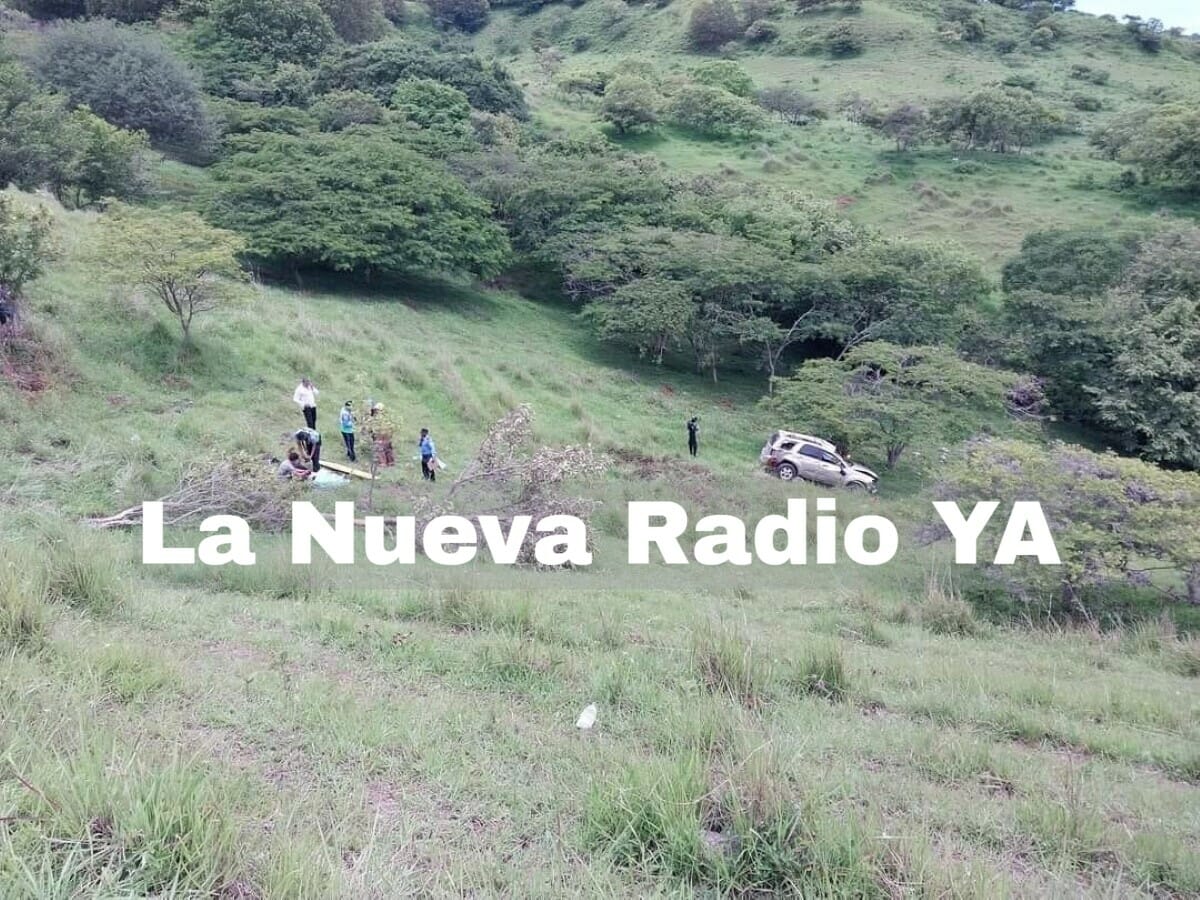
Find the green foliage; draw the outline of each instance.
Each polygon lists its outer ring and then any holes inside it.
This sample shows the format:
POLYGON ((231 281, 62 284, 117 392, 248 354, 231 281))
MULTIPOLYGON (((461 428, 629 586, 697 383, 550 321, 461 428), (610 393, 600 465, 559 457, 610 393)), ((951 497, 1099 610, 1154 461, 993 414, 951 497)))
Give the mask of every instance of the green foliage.
POLYGON ((857 27, 849 21, 839 21, 829 31, 826 36, 825 45, 829 53, 835 57, 844 57, 856 55, 862 52, 865 47, 865 39, 857 27))
POLYGON ((245 134, 258 131, 291 134, 298 134, 318 128, 316 120, 308 111, 291 107, 264 107, 257 104, 226 99, 220 99, 212 103, 213 111, 220 116, 224 132, 228 135, 245 134))
POLYGON ((1021 379, 1015 373, 984 367, 961 359, 954 351, 938 346, 903 347, 885 342, 870 342, 850 350, 840 360, 824 359, 807 361, 794 376, 780 380, 768 404, 775 412, 820 434, 832 436, 845 450, 881 453, 890 469, 910 447, 935 448, 960 441, 984 430, 1009 430, 1009 397, 1021 379))
POLYGON ((1039 102, 1028 91, 1004 86, 994 86, 981 89, 966 97, 937 103, 931 110, 931 123, 934 133, 944 140, 960 143, 968 149, 980 147, 1000 152, 1017 151, 1045 140, 1063 123, 1063 115, 1039 102))
POLYGON ((317 0, 213 0, 207 16, 196 28, 196 39, 214 67, 228 63, 240 68, 245 66, 260 67, 267 63, 290 62, 305 65, 311 64, 334 43, 336 35, 333 25, 317 0))
POLYGON ((653 129, 658 122, 659 93, 655 86, 645 79, 634 75, 615 77, 606 87, 601 108, 601 117, 620 134, 644 132, 653 129))
POLYGON ((131 198, 143 190, 143 156, 148 147, 148 139, 144 133, 127 131, 109 124, 86 109, 73 110, 63 121, 59 146, 59 179, 51 183, 56 194, 61 200, 69 190, 75 208, 109 197, 131 198))
POLYGON ((318 90, 360 90, 372 93, 382 102, 387 102, 402 82, 417 79, 433 79, 459 89, 465 94, 474 108, 496 113, 508 113, 522 119, 527 113, 522 92, 507 72, 495 64, 485 65, 474 55, 450 52, 439 52, 398 37, 384 41, 340 49, 323 60, 317 83, 318 90))
POLYGON ((482 29, 487 22, 490 10, 489 0, 427 0, 433 20, 440 26, 446 28, 452 27, 467 32, 474 32, 482 29))
MULTIPOLYGON (((1045 448, 1018 441, 984 441, 972 442, 960 459, 945 468, 937 496, 962 503, 998 499, 1003 509, 1015 500, 1038 498, 1062 558, 1062 566, 1044 566, 1025 556, 1011 566, 999 567, 991 573, 1010 590, 1035 604, 1053 596, 1086 616, 1085 592, 1121 583, 1148 584, 1155 568, 1169 567, 1180 573, 1190 596, 1200 600, 1200 531, 1193 526, 1200 511, 1200 475, 1166 471, 1139 461, 1060 444, 1045 448)), ((996 516, 980 542, 995 538, 1003 523, 996 516)))
POLYGON ((329 19, 335 31, 340 38, 348 43, 361 43, 378 40, 384 36, 389 30, 387 18, 380 0, 320 0, 321 7, 329 19))
POLYGON ((781 120, 793 125, 804 125, 816 120, 827 118, 827 113, 814 96, 796 88, 779 86, 763 89, 757 92, 756 101, 763 108, 779 116, 781 120))
POLYGON ((717 60, 703 63, 693 68, 689 73, 692 80, 698 83, 721 88, 739 97, 750 98, 755 94, 755 85, 753 79, 741 65, 730 60, 717 60))
POLYGON ((1034 291, 1052 294, 1075 294, 1086 295, 1101 292, 1116 283, 1132 260, 1137 248, 1136 236, 1089 229, 1063 229, 1030 233, 1024 238, 1019 254, 1004 264, 1001 284, 1006 292, 1034 291))
POLYGON ((383 120, 385 111, 383 106, 368 92, 352 91, 334 91, 321 96, 311 107, 311 113, 316 119, 322 131, 340 131, 353 125, 368 124, 377 124, 383 120))
POLYGON ((246 278, 237 260, 244 244, 236 235, 210 226, 194 213, 144 210, 122 205, 114 208, 102 220, 105 237, 104 249, 97 262, 114 281, 145 291, 164 305, 178 321, 185 342, 189 340, 194 316, 228 307, 242 300, 246 294, 241 284, 246 278))
POLYGON ((70 23, 51 29, 36 48, 33 69, 42 81, 64 94, 74 106, 86 106, 104 119, 125 129, 145 131, 156 145, 194 150, 211 139, 205 110, 194 75, 170 51, 158 37, 108 22, 70 23))
POLYGON ((927 111, 922 107, 909 103, 903 103, 884 114, 878 125, 880 131, 895 141, 897 150, 906 151, 920 144, 928 136, 929 120, 927 111))
POLYGON ((83 18, 87 13, 87 5, 85 0, 14 0, 9 5, 16 9, 21 11, 36 19, 44 20, 83 18))
POLYGON ((487 203, 477 198, 439 164, 422 157, 387 133, 360 128, 338 134, 301 136, 261 135, 236 139, 230 156, 213 170, 217 189, 213 213, 218 222, 247 236, 247 252, 258 260, 295 270, 301 266, 316 266, 340 271, 431 274, 462 271, 485 277, 501 270, 509 250, 501 228, 491 222, 487 203))
POLYGON ((400 83, 391 97, 391 107, 407 121, 419 127, 452 135, 465 136, 470 129, 471 108, 467 96, 459 89, 432 79, 416 79, 400 83))
POLYGON ((1151 53, 1156 53, 1161 50, 1164 38, 1164 27, 1162 21, 1156 18, 1152 18, 1144 20, 1134 15, 1127 15, 1126 20, 1127 30, 1132 36, 1135 42, 1141 49, 1151 53))
POLYGON ((723 138, 753 136, 766 128, 767 123, 761 109, 752 102, 729 92, 721 88, 698 84, 685 84, 679 88, 669 102, 666 114, 673 125, 705 136, 723 138))
POLYGON ((715 50, 723 45, 740 37, 744 27, 738 14, 730 0, 700 0, 693 7, 688 23, 688 37, 692 46, 703 51, 715 50))
POLYGON ((23 287, 42 273, 49 249, 48 241, 52 226, 50 217, 44 208, 31 209, 5 194, 0 193, 0 302, 7 298, 2 295, 7 291, 11 296, 19 297, 23 287))
POLYGON ((1146 179, 1191 191, 1200 191, 1200 141, 1195 137, 1200 131, 1200 111, 1193 102, 1170 102, 1151 107, 1135 108, 1119 115, 1107 126, 1092 136, 1092 142, 1109 156, 1140 167, 1146 179))
POLYGON ((744 38, 748 44, 765 44, 777 39, 780 33, 779 28, 776 24, 764 19, 753 21, 744 31, 744 38))

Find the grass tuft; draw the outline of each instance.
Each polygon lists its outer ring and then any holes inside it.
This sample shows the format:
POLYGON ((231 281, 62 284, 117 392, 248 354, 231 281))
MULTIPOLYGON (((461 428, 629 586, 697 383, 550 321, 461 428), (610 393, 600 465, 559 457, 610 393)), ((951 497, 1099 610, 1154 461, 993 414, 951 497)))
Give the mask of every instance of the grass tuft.
POLYGON ((820 697, 833 701, 842 701, 850 692, 850 678, 841 648, 835 643, 809 648, 798 657, 795 667, 787 679, 788 684, 795 692, 820 697))
POLYGON ((724 694, 747 708, 755 708, 763 704, 768 698, 773 677, 772 667, 757 651, 753 643, 736 630, 725 626, 708 623, 693 631, 692 652, 692 664, 705 689, 714 694, 724 694))

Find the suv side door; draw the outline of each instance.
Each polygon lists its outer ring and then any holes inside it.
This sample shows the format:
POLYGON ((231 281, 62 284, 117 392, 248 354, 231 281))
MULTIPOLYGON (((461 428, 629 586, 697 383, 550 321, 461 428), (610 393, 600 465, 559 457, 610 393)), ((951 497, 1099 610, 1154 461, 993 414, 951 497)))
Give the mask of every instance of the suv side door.
POLYGON ((842 473, 842 463, 836 456, 818 447, 807 444, 801 444, 797 449, 798 456, 801 466, 800 476, 817 483, 833 486, 840 486, 843 480, 842 473))

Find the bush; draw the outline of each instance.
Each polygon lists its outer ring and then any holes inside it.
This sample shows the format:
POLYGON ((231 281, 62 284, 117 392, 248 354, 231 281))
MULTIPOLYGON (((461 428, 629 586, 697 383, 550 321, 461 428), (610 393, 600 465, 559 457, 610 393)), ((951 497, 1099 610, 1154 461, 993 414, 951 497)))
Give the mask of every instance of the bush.
POLYGON ((1080 93, 1077 93, 1071 96, 1071 102, 1073 107, 1078 110, 1088 112, 1094 112, 1103 109, 1103 104, 1098 98, 1080 93))
POLYGON ((320 0, 321 6, 338 36, 348 43, 362 43, 377 40, 383 37, 388 31, 388 20, 385 15, 381 0, 320 0))
POLYGON ((630 75, 616 77, 607 85, 601 107, 601 115, 606 122, 612 125, 619 134, 644 132, 653 128, 658 122, 657 110, 659 99, 658 91, 650 82, 637 76, 630 75))
POLYGON ((673 124, 698 133, 715 137, 748 136, 756 134, 765 128, 766 123, 761 110, 753 103, 719 88, 702 85, 688 85, 678 90, 667 110, 673 124))
POLYGON ((225 59, 238 63, 261 66, 264 60, 311 65, 336 40, 336 33, 332 23, 316 0, 213 0, 209 13, 197 35, 203 49, 211 47, 214 65, 223 65, 225 59))
POLYGON ((862 52, 865 47, 865 41, 858 29, 851 23, 843 21, 836 24, 826 35, 826 47, 831 55, 835 57, 843 57, 856 55, 862 52))
POLYGON ((82 18, 87 15, 87 5, 85 0, 10 0, 8 5, 36 19, 45 20, 82 18))
POLYGON ((296 135, 317 128, 316 119, 308 111, 291 107, 264 107, 257 104, 228 100, 220 100, 213 103, 214 112, 222 119, 222 127, 227 135, 236 135, 257 132, 271 132, 296 135))
POLYGON ((691 70, 690 75, 695 82, 721 88, 736 96, 748 98, 754 94, 755 86, 753 79, 743 67, 732 61, 723 60, 703 63, 691 70))
POLYGON ((488 0, 427 0, 433 19, 442 28, 452 27, 468 32, 475 32, 484 27, 489 17, 490 7, 488 0))
POLYGON ((803 125, 815 120, 826 118, 827 114, 815 98, 799 89, 783 86, 761 89, 755 98, 761 107, 776 114, 784 121, 794 125, 803 125))
POLYGON ((157 146, 195 148, 210 141, 211 131, 195 76, 154 36, 105 21, 67 24, 52 30, 37 48, 32 65, 38 78, 65 94, 73 105, 85 106, 104 119, 125 129, 145 131, 157 146))
POLYGON ((407 9, 405 0, 382 0, 381 7, 382 12, 387 20, 398 27, 403 27, 407 21, 407 9))
POLYGON ((321 97, 312 104, 311 111, 321 130, 327 132, 340 131, 353 125, 376 124, 382 121, 384 116, 384 108, 372 95, 361 91, 335 91, 321 97))
POLYGON ((1096 85, 1104 85, 1109 81, 1110 75, 1109 71, 1103 70, 1093 69, 1085 65, 1077 64, 1071 67, 1069 75, 1072 79, 1083 80, 1096 85))
POLYGON ((433 129, 449 133, 465 133, 469 126, 471 109, 466 95, 458 89, 431 79, 417 79, 400 84, 391 98, 391 107, 401 114, 406 120, 426 129, 433 129))
POLYGON ((521 91, 507 72, 495 64, 485 65, 474 55, 455 53, 439 53, 399 37, 383 41, 344 48, 326 58, 318 74, 316 86, 319 91, 342 90, 359 90, 371 93, 381 102, 388 103, 399 84, 414 79, 425 78, 435 80, 462 90, 474 108, 495 113, 506 113, 523 119, 528 113, 521 91))
POLYGON ((743 31, 743 26, 741 20, 732 4, 729 0, 701 0, 693 9, 688 25, 688 36, 693 47, 706 51, 712 51, 740 37, 743 31))

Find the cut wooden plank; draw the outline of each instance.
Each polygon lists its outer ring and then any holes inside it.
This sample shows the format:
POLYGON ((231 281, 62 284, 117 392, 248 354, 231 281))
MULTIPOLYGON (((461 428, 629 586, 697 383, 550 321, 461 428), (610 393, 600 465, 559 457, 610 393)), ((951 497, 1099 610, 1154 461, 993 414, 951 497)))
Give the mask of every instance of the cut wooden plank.
POLYGON ((368 480, 372 480, 374 476, 368 472, 337 463, 331 463, 321 459, 321 467, 326 468, 339 473, 368 480))

